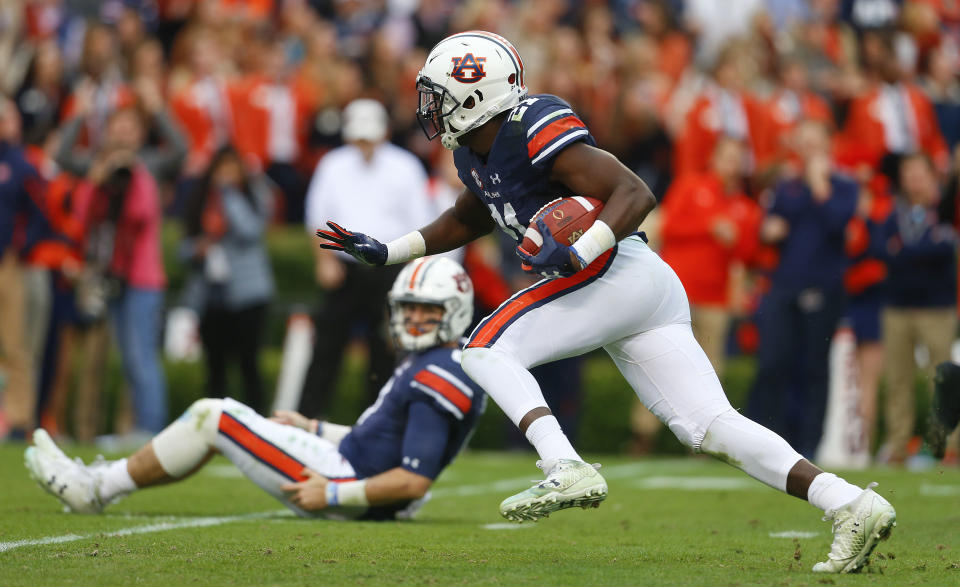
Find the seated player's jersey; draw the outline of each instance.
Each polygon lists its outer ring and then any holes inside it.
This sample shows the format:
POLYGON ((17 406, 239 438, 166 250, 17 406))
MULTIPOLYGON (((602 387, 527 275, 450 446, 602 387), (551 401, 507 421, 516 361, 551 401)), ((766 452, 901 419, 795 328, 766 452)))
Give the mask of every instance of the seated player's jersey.
POLYGON ((365 478, 399 467, 433 479, 453 460, 467 442, 485 408, 486 395, 462 370, 459 349, 436 347, 423 352, 412 354, 401 363, 381 390, 376 402, 367 409, 340 444, 339 451, 352 465, 358 477, 365 478))
POLYGON ((453 153, 460 180, 479 198, 503 231, 520 243, 533 215, 546 203, 556 198, 582 194, 574 194, 566 187, 550 180, 550 172, 554 158, 565 148, 579 141, 595 146, 595 141, 584 124, 565 101, 555 96, 543 94, 528 97, 509 112, 486 158, 482 158, 467 147, 461 147, 453 153))

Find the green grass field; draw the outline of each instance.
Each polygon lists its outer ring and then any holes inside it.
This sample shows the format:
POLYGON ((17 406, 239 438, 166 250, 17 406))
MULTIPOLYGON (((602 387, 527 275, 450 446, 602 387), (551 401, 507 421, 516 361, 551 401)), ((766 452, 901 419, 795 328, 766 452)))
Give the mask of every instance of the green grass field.
MULTIPOLYGON (((414 523, 359 523, 299 520, 236 473, 228 461, 219 458, 187 482, 136 493, 98 517, 63 514, 58 503, 33 484, 22 465, 22 445, 1 445, 0 450, 0 585, 254 584, 340 585, 344 584, 729 585, 913 585, 960 585, 960 471, 953 469, 914 473, 881 469, 847 475, 854 482, 880 481, 879 491, 898 508, 899 524, 891 539, 878 548, 866 575, 821 577, 808 570, 829 551, 829 525, 810 505, 770 490, 726 465, 701 458, 634 460, 621 457, 601 457, 611 496, 598 510, 566 510, 536 524, 510 525, 497 515, 498 501, 538 476, 532 454, 465 453, 435 486, 434 497, 414 523)), ((68 448, 68 452, 91 459, 92 449, 68 448)))

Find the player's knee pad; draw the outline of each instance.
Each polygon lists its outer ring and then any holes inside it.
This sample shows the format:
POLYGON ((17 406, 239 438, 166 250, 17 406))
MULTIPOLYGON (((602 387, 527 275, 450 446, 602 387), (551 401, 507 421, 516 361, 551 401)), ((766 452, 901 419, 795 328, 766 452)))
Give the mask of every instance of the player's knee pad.
POLYGON ((717 417, 709 426, 701 446, 701 452, 709 454, 738 468, 762 482, 782 491, 786 488, 787 475, 794 465, 803 458, 787 442, 774 432, 747 418, 735 410, 731 409, 717 417))
POLYGON ((157 435, 152 441, 153 449, 162 468, 169 475, 176 478, 186 475, 205 459, 214 444, 218 430, 220 417, 223 409, 223 400, 206 398, 195 402, 173 423, 157 435))

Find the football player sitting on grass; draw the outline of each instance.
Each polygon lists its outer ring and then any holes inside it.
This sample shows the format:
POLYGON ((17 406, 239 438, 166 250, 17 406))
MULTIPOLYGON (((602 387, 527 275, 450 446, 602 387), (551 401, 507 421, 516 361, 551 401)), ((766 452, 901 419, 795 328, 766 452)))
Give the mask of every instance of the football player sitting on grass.
POLYGON ((322 516, 371 519, 407 518, 424 504, 433 481, 465 445, 486 403, 484 392, 461 371, 459 342, 473 315, 473 290, 471 281, 459 264, 447 258, 424 258, 411 263, 400 273, 389 294, 391 330, 400 348, 410 353, 381 390, 378 398, 351 427, 309 419, 299 413, 282 411, 267 420, 245 405, 230 399, 199 399, 177 420, 128 458, 85 465, 66 456, 42 428, 33 433, 34 444, 25 451, 25 463, 33 479, 74 513, 99 513, 105 506, 136 490, 182 480, 198 470, 218 451, 232 461, 244 475, 302 517, 322 516))

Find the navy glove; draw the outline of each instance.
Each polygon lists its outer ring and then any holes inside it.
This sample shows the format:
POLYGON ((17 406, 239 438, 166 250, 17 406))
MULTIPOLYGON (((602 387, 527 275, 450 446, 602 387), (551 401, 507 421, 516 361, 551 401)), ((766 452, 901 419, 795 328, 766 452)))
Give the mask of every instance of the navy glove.
POLYGON ((555 240, 546 224, 542 219, 537 221, 537 227, 544 243, 536 254, 531 256, 518 247, 517 254, 523 262, 522 267, 525 273, 537 273, 546 278, 569 277, 578 271, 574 266, 571 259, 571 247, 562 245, 555 240))
POLYGON ((354 233, 349 231, 329 220, 326 225, 333 231, 318 229, 316 233, 318 237, 330 241, 320 243, 320 248, 346 252, 358 260, 368 265, 375 266, 381 266, 385 264, 387 259, 387 247, 375 239, 361 233, 354 233))

